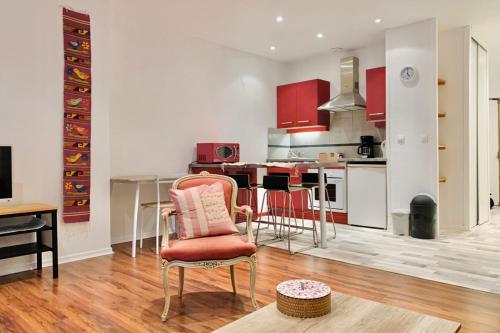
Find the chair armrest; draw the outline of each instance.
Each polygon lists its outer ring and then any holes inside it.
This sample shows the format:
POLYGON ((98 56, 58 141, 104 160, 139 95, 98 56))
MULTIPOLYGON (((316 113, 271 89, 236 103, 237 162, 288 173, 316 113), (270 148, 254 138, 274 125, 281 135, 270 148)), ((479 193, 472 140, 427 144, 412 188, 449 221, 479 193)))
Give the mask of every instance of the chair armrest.
POLYGON ((253 211, 251 207, 246 205, 242 206, 235 206, 235 208, 237 212, 245 214, 246 218, 247 239, 248 243, 253 243, 254 241, 253 235, 252 224, 253 211))
POLYGON ((169 217, 172 213, 174 209, 168 208, 164 208, 162 211, 163 232, 161 247, 164 248, 164 247, 168 248, 169 244, 169 217))

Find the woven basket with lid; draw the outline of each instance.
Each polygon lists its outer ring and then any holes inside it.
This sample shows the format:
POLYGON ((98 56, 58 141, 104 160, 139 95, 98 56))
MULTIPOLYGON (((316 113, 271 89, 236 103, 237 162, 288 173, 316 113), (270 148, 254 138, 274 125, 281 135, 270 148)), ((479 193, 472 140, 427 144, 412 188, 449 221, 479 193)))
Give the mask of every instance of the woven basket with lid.
POLYGON ((331 289, 323 283, 311 280, 289 280, 281 283, 276 287, 277 299, 277 307, 280 312, 293 317, 308 318, 319 317, 327 314, 331 312, 331 289))

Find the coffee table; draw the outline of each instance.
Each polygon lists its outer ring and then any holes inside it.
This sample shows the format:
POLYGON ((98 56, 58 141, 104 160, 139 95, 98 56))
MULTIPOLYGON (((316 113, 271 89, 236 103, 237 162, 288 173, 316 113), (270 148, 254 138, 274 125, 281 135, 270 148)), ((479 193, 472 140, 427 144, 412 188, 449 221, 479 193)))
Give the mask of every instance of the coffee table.
POLYGON ((435 317, 364 299, 336 292, 332 294, 332 312, 322 317, 303 319, 286 316, 278 311, 274 302, 213 332, 221 333, 238 332, 253 333, 261 332, 286 333, 298 332, 319 333, 327 332, 344 333, 362 332, 401 333, 407 332, 446 333, 457 333, 461 327, 459 323, 435 317))

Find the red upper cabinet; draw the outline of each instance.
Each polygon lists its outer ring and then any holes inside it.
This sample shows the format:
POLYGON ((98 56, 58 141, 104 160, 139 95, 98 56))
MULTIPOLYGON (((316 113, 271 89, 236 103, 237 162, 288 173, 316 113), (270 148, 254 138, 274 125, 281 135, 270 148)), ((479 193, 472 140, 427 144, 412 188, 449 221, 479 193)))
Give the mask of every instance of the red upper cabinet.
POLYGON ((308 127, 317 126, 323 129, 328 129, 329 123, 329 112, 317 110, 318 106, 326 102, 330 99, 330 82, 317 79, 313 80, 283 85, 277 87, 277 124, 278 128, 287 128, 308 127))
POLYGON ((288 85, 277 86, 277 114, 278 128, 296 127, 297 101, 297 89, 296 85, 292 84, 286 84, 288 85))
POLYGON ((386 67, 379 67, 366 70, 366 117, 367 121, 376 122, 379 124, 386 119, 386 67))

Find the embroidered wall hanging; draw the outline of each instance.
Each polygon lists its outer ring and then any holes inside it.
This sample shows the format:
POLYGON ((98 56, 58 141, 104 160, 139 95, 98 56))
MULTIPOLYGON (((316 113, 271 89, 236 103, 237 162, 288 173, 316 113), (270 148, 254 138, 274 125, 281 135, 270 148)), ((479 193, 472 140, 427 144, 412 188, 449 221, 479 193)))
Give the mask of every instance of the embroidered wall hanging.
POLYGON ((79 13, 63 8, 64 59, 64 161, 63 190, 64 202, 63 217, 65 223, 85 222, 90 220, 90 203, 91 139, 91 54, 90 21, 89 15, 79 13))

